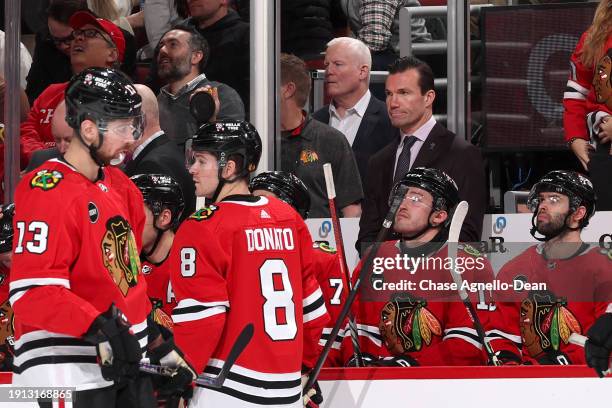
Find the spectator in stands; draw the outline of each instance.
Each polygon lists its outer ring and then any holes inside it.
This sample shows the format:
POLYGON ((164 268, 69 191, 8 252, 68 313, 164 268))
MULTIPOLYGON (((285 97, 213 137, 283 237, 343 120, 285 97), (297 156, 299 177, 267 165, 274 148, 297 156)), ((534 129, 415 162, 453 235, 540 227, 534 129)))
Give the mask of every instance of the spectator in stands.
POLYGON ((363 195, 358 169, 349 143, 342 133, 325 124, 315 120, 303 110, 310 91, 310 79, 304 61, 293 55, 281 54, 280 66, 281 70, 280 108, 281 120, 281 170, 292 173, 302 180, 308 188, 311 199, 311 207, 310 216, 314 218, 330 217, 326 188, 322 166, 326 163, 331 163, 336 187, 336 205, 343 217, 358 217, 361 212, 361 202, 363 195))
POLYGON ((226 84, 210 80, 203 72, 203 68, 208 62, 210 55, 207 41, 191 26, 183 24, 176 26, 163 35, 158 46, 157 59, 157 77, 168 82, 161 90, 158 96, 158 100, 160 112, 160 125, 170 139, 180 146, 184 146, 185 140, 194 135, 199 125, 191 114, 189 108, 191 97, 196 90, 205 86, 209 86, 217 89, 220 104, 220 108, 217 118, 221 120, 226 119, 245 120, 244 106, 237 92, 226 84))
POLYGON ((249 24, 242 20, 234 10, 228 8, 228 0, 188 0, 188 6, 191 17, 184 22, 196 28, 208 42, 210 49, 210 59, 204 71, 210 80, 222 82, 228 85, 237 91, 248 111, 249 102, 250 54, 249 43, 250 39, 249 24))
POLYGON ((332 40, 328 44, 325 56, 325 69, 326 75, 325 82, 327 94, 332 98, 331 103, 313 114, 314 118, 339 130, 345 135, 352 148, 359 170, 362 182, 365 183, 368 162, 371 156, 388 144, 394 139, 395 133, 388 116, 385 103, 375 97, 369 90, 369 84, 371 61, 370 51, 366 45, 358 39, 347 37, 340 37, 332 40))
POLYGON ((34 151, 26 169, 25 168, 25 173, 35 169, 49 159, 61 157, 67 150, 70 143, 71 143, 74 131, 67 123, 65 119, 66 115, 66 110, 64 100, 56 108, 52 119, 51 120, 51 130, 56 146, 46 149, 34 151))
MULTIPOLYGON (((124 57, 126 48, 123 33, 116 25, 107 20, 97 18, 88 11, 80 11, 73 14, 70 19, 70 25, 73 30, 70 57, 72 69, 75 74, 89 67, 118 67, 124 57)), ((69 82, 50 85, 34 102, 27 119, 21 126, 21 157, 22 165, 26 165, 33 151, 50 147, 55 144, 51 131, 51 120, 57 106, 64 98, 64 92, 69 82)))
POLYGON ((181 220, 192 214, 195 209, 195 189, 193 181, 185 166, 185 157, 183 153, 164 133, 160 127, 158 102, 153 92, 146 85, 134 85, 142 98, 142 110, 145 116, 145 128, 141 137, 135 144, 131 159, 126 162, 124 170, 129 177, 138 174, 162 174, 170 176, 179 183, 182 191, 185 207, 181 220))
POLYGON ((27 77, 26 93, 31 103, 51 84, 68 81, 72 74, 70 63, 70 45, 72 41, 72 28, 69 24, 70 17, 77 11, 88 8, 85 0, 54 0, 47 10, 47 29, 37 33, 32 65, 27 77))
MULTIPOLYGON (((340 0, 343 8, 346 12, 350 27, 355 36, 364 42, 372 52, 372 70, 381 70, 386 71, 388 66, 399 56, 399 15, 401 7, 409 7, 420 6, 419 0, 340 0)), ((411 36, 412 42, 418 42, 431 41, 431 37, 425 26, 425 18, 413 18, 411 29, 411 36)))
POLYGON ((483 220, 486 203, 484 164, 479 150, 475 147, 446 129, 433 118, 432 107, 435 98, 434 77, 431 68, 425 63, 414 57, 404 57, 397 60, 389 69, 389 75, 386 81, 386 105, 392 125, 397 128, 395 140, 372 157, 369 163, 364 191, 365 195, 357 245, 357 250, 363 253, 361 245, 373 241, 380 229, 384 218, 388 211, 388 199, 392 186, 412 168, 421 167, 436 168, 445 172, 455 180, 458 186, 460 199, 468 202, 470 206, 461 234, 460 239, 465 242, 480 241, 483 220))
MULTIPOLYGON (((47 10, 47 28, 37 33, 32 65, 27 77, 26 93, 31 104, 49 85, 66 82, 72 77, 73 72, 70 60, 70 48, 72 40, 72 28, 69 22, 70 18, 76 11, 87 10, 87 2, 83 0, 53 0, 47 10)), ((135 67, 135 59, 136 47, 133 36, 127 32, 123 32, 125 47, 125 55, 120 68, 125 74, 132 75, 135 67)))
POLYGON ((87 0, 87 5, 90 10, 99 17, 109 20, 124 30, 133 35, 134 33, 133 29, 127 18, 131 13, 132 8, 137 5, 138 1, 128 0, 87 0))
MULTIPOLYGON (((28 73, 31 67, 32 62, 32 58, 28 50, 23 43, 20 42, 20 60, 19 79, 21 88, 25 89, 27 84, 26 79, 28 73)), ((5 40, 6 36, 4 32, 0 30, 0 76, 6 77, 4 68, 5 60, 5 49, 6 51, 5 40)))
POLYGON ((185 19, 187 16, 186 0, 147 0, 144 5, 144 22, 147 38, 149 43, 142 48, 140 59, 145 60, 151 59, 154 54, 154 49, 163 35, 181 20, 185 19))

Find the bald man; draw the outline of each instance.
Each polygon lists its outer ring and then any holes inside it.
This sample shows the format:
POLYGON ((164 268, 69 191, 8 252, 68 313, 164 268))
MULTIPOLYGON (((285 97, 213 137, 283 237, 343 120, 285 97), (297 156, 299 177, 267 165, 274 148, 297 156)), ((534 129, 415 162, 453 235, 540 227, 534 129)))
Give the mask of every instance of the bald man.
POLYGON ((51 121, 51 130, 56 146, 51 148, 34 151, 26 169, 25 170, 26 173, 36 168, 49 159, 58 158, 64 154, 68 148, 73 136, 73 130, 67 123, 65 119, 66 113, 64 100, 57 107, 54 115, 51 121))
POLYGON ((182 151, 168 137, 161 129, 159 123, 159 109, 156 96, 147 86, 136 83, 135 87, 142 98, 142 109, 145 116, 145 127, 142 137, 134 146, 131 159, 125 163, 124 171, 129 176, 140 174, 165 174, 174 178, 181 187, 185 204, 185 209, 181 219, 188 217, 195 209, 195 186, 185 166, 185 157, 182 151))

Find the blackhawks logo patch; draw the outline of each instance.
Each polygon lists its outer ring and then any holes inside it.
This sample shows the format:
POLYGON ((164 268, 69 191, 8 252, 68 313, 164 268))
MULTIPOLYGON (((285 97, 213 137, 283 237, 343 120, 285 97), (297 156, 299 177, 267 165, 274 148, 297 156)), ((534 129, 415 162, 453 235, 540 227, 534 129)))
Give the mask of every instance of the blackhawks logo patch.
POLYGON ((189 218, 198 221, 206 220, 212 217, 217 210, 219 210, 217 206, 211 204, 211 205, 208 206, 194 212, 189 218))
POLYGON ((53 171, 47 170, 39 170, 34 176, 31 180, 30 184, 32 188, 39 188, 45 191, 51 190, 56 187, 63 178, 63 174, 61 172, 54 170, 53 171))
POLYGON ((393 296, 387 304, 382 308, 379 325, 379 328, 383 342, 390 353, 394 355, 400 355, 409 352, 420 351, 423 347, 427 346, 431 343, 433 336, 442 336, 442 327, 439 321, 427 308, 427 302, 423 299, 418 298, 406 293, 402 293, 393 296))
POLYGON ((103 264, 123 295, 127 296, 130 288, 137 285, 138 274, 141 269, 140 258, 138 254, 135 237, 127 220, 120 216, 116 216, 109 219, 106 224, 106 231, 101 243, 102 256, 103 264))
POLYGON ((300 156, 300 160, 303 164, 307 164, 315 162, 319 160, 319 156, 318 156, 317 152, 314 151, 309 149, 306 149, 301 151, 300 156))

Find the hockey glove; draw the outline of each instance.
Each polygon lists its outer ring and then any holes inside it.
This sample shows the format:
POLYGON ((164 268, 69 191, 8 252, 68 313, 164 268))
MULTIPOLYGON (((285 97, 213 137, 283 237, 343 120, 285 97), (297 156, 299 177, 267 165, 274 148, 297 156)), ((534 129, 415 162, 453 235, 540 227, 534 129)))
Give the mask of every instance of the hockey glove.
POLYGON ((317 381, 315 381, 313 387, 308 390, 303 390, 304 386, 308 383, 309 377, 309 373, 304 373, 301 378, 301 382, 303 399, 303 403, 304 407, 311 408, 318 408, 323 401, 323 397, 319 386, 317 381))
MULTIPOLYGON (((501 365, 520 365, 522 360, 520 356, 510 351, 506 350, 500 350, 494 353, 501 365)), ((488 365, 493 365, 493 361, 488 361, 488 365)))
POLYGON ((603 313, 595 322, 588 331, 588 339, 585 345, 585 356, 587 365, 595 370, 600 377, 604 377, 604 372, 609 368, 610 362, 610 354, 612 350, 612 313, 603 313))
MULTIPOLYGON (((362 360, 364 364, 364 366, 368 367, 369 366, 374 366, 377 360, 377 358, 371 354, 367 353, 362 353, 362 360)), ((345 366, 348 367, 357 367, 356 357, 354 355, 346 362, 345 366)))
POLYGON ((180 396, 186 400, 191 398, 193 391, 193 383, 197 377, 195 370, 183 357, 183 353, 176 347, 172 338, 170 338, 158 346, 147 353, 151 364, 161 365, 175 369, 175 373, 170 377, 164 378, 157 389, 158 393, 158 398, 166 398, 174 396, 180 396))
POLYGON ((130 324, 122 313, 116 307, 112 303, 108 310, 97 317, 92 324, 83 338, 96 346, 98 362, 101 368, 102 376, 109 381, 121 382, 128 380, 137 378, 139 374, 139 362, 142 356, 140 346, 136 337, 130 331, 130 324))
POLYGON ((564 353, 560 351, 551 350, 544 353, 537 358, 538 363, 541 365, 571 365, 572 363, 568 356, 564 353))

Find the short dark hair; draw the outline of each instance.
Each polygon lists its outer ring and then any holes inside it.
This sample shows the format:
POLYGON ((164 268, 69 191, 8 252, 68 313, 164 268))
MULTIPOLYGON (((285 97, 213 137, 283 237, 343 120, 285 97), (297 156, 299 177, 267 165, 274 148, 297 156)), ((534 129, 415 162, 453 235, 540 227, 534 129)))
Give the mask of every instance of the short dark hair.
POLYGON ((46 15, 51 18, 63 24, 68 25, 70 17, 76 12, 80 10, 86 10, 88 9, 86 0, 52 0, 46 11, 46 15))
MULTIPOLYGON (((180 23, 175 25, 164 33, 160 39, 164 37, 167 33, 174 30, 178 30, 186 32, 190 34, 189 45, 192 51, 201 51, 203 55, 202 59, 198 65, 198 69, 199 73, 203 73, 205 68, 207 64, 210 53, 210 48, 208 42, 196 28, 192 25, 183 23, 180 23)), ((159 50, 159 43, 156 48, 156 55, 159 50)))
POLYGON ((419 74, 419 81, 418 83, 422 94, 434 89, 434 75, 430 66, 425 62, 415 57, 410 56, 406 57, 397 58, 393 63, 389 65, 389 75, 405 72, 414 68, 419 74))
POLYGON ((289 82, 293 82, 296 87, 295 95, 297 104, 300 106, 304 106, 307 102, 310 91, 310 77, 305 62, 297 56, 290 54, 281 53, 280 58, 281 84, 286 84, 289 82))

